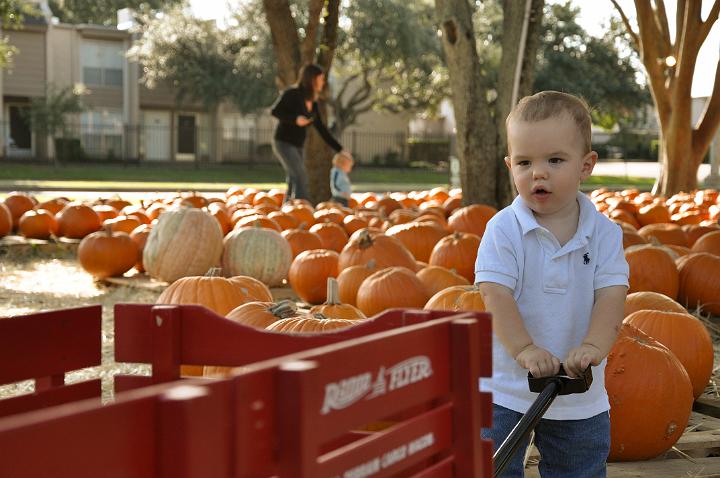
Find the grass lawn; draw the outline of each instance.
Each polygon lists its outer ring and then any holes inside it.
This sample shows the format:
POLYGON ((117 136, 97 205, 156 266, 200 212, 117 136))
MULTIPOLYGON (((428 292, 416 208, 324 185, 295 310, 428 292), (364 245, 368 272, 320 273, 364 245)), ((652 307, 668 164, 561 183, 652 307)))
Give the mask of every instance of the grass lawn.
MULTIPOLYGON (((196 169, 194 163, 187 164, 183 163, 130 165, 84 164, 66 164, 58 166, 47 164, 26 164, 9 162, 0 164, 0 189, 95 189, 112 188, 145 190, 172 189, 223 190, 232 185, 250 185, 263 189, 284 186, 284 173, 279 164, 204 164, 196 169)), ((360 165, 350 174, 355 191, 372 190, 392 190, 393 185, 407 189, 446 186, 450 183, 448 172, 414 168, 379 168, 360 165)), ((602 186, 624 187, 651 188, 653 181, 647 178, 593 176, 585 183, 584 188, 591 189, 602 186)))

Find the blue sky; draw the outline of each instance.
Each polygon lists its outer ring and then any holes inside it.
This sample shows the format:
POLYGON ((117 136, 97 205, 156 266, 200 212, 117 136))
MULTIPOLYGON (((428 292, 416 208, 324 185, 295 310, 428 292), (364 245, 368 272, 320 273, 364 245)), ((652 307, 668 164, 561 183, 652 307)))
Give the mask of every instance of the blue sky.
MULTIPOLYGON (((712 93, 713 82, 720 52, 720 21, 713 27, 700 52, 693 83, 692 96, 708 96, 712 93)), ((578 22, 591 34, 599 36, 602 32, 602 27, 614 12, 614 8, 609 0, 573 0, 573 4, 580 6, 581 12, 578 22)), ((229 9, 228 5, 234 5, 243 0, 191 0, 190 3, 194 13, 199 17, 209 19, 221 19, 227 16, 229 9)), ((632 0, 618 0, 627 15, 634 19, 634 8, 632 0)), ((673 21, 675 17, 674 7, 676 3, 672 0, 666 2, 668 18, 671 23, 670 30, 674 30, 673 21)), ((713 2, 705 1, 703 14, 706 15, 713 2)))

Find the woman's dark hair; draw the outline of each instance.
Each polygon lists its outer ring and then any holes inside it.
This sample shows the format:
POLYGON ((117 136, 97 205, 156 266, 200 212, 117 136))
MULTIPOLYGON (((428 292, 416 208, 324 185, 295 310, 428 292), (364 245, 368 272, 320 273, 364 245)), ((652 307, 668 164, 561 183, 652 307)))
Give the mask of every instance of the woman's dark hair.
POLYGON ((315 95, 313 87, 313 80, 318 76, 324 74, 324 69, 319 65, 311 63, 305 65, 300 69, 299 74, 298 86, 303 91, 303 95, 306 100, 315 100, 315 95))

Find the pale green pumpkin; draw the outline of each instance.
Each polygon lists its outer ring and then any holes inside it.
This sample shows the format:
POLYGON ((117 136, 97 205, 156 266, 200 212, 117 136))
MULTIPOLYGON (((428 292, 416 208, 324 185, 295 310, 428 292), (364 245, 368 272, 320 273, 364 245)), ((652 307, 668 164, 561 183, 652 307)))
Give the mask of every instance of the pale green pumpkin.
POLYGON ((240 275, 252 277, 261 281, 270 287, 279 286, 287 276, 292 260, 292 252, 288 241, 277 232, 273 230, 257 227, 243 227, 230 232, 225 239, 224 250, 222 258, 222 267, 226 275, 233 276, 240 275))

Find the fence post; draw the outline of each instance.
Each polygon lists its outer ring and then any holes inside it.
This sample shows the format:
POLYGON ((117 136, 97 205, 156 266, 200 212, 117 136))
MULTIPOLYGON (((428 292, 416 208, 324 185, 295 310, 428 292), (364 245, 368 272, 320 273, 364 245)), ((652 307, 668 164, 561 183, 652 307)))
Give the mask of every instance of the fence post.
POLYGON ((181 342, 182 338, 181 331, 181 308, 177 306, 155 306, 152 310, 152 318, 154 322, 153 335, 152 379, 154 384, 178 380, 180 376, 181 352, 181 342))

